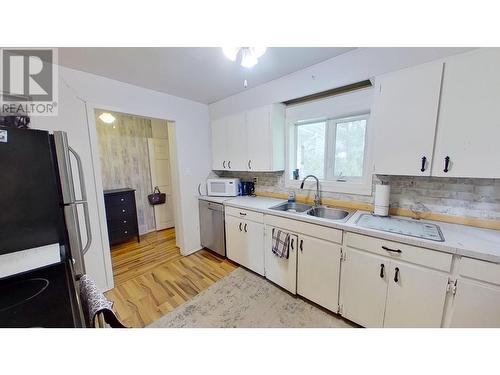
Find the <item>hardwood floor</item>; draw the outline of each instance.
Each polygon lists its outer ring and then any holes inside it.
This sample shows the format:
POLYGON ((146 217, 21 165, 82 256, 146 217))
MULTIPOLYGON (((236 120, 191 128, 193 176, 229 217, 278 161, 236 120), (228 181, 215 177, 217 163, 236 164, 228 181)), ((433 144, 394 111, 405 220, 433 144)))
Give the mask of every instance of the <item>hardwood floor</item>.
POLYGON ((206 250, 202 250, 185 257, 180 254, 179 250, 175 245, 175 229, 169 229, 151 233, 141 237, 141 244, 133 241, 112 247, 112 258, 115 288, 107 292, 106 296, 114 302, 114 309, 123 324, 129 327, 144 327, 193 297, 235 269, 237 265, 206 250))

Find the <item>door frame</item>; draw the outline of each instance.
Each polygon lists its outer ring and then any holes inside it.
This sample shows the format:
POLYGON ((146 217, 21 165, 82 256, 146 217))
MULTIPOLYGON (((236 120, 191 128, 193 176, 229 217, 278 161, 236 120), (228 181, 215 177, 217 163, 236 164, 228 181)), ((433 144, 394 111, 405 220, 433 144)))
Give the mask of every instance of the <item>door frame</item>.
MULTIPOLYGON (((94 171, 94 180, 97 191, 103 191, 102 170, 100 160, 100 151, 98 141, 95 110, 102 110, 121 113, 127 115, 152 119, 167 121, 171 170, 172 194, 172 198, 174 202, 174 218, 176 233, 176 244, 182 251, 183 245, 182 241, 183 235, 183 230, 181 217, 180 203, 178 197, 180 190, 178 175, 178 165, 177 150, 175 142, 175 120, 152 117, 138 113, 132 112, 126 109, 107 105, 102 105, 85 101, 87 120, 91 150, 91 155, 94 171)), ((105 251, 110 251, 110 247, 108 239, 108 233, 104 200, 104 196, 102 195, 97 197, 98 211, 100 223, 101 236, 102 246, 105 251)), ((114 281, 111 261, 105 264, 107 277, 107 285, 109 289, 114 288, 114 281)))

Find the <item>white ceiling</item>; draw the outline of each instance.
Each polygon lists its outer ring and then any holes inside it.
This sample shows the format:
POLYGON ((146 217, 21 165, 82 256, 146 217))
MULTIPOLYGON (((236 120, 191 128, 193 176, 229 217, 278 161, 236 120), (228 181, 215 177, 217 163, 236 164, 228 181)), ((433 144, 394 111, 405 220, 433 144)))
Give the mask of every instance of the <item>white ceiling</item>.
POLYGON ((59 63, 64 66, 106 77, 177 96, 208 104, 215 102, 245 90, 242 82, 247 79, 249 88, 262 84, 347 52, 355 48, 276 47, 269 48, 257 65, 249 69, 241 67, 238 62, 232 62, 223 56, 221 48, 215 47, 202 47, 182 48, 178 47, 158 48, 116 48, 59 48, 59 63))

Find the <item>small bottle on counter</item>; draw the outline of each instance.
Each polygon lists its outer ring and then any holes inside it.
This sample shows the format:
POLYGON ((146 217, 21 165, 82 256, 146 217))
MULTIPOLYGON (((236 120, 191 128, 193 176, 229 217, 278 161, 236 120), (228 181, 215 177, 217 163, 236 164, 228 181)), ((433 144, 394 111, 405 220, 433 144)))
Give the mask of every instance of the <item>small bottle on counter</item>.
POLYGON ((288 203, 295 203, 296 201, 296 196, 295 191, 291 190, 288 195, 288 203))

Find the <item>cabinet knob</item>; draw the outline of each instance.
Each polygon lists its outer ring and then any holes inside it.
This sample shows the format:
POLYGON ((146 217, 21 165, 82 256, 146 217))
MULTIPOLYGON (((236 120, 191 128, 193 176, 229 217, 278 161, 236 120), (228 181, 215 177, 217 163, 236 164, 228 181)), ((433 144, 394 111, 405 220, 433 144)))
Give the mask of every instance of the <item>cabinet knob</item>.
POLYGON ((128 233, 127 229, 126 231, 124 231, 125 234, 129 234, 128 233))
POLYGON ((127 223, 127 221, 125 220, 123 220, 123 223, 127 223))
POLYGON ((426 156, 423 156, 421 160, 421 172, 424 172, 426 169, 426 163, 427 159, 426 156))
POLYGON ((396 282, 396 284, 399 280, 399 272, 400 272, 398 267, 396 267, 395 270, 394 282, 396 282))
POLYGON ((451 157, 447 156, 445 158, 445 166, 443 172, 447 173, 449 170, 450 158, 451 157))
POLYGON ((122 213, 125 213, 127 211, 124 209, 122 209, 122 213))
POLYGON ((124 198, 121 198, 120 201, 123 202, 124 202, 124 198))

